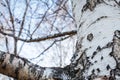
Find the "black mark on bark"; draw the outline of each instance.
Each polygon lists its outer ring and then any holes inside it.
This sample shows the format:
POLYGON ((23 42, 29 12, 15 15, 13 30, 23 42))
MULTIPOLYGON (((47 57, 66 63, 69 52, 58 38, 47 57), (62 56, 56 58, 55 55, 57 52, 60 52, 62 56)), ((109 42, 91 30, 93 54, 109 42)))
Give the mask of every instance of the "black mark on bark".
POLYGON ((103 60, 103 56, 101 56, 101 60, 103 60))
POLYGON ((96 63, 97 63, 97 61, 93 62, 96 63))
POLYGON ((99 4, 103 2, 103 0, 86 0, 86 4, 83 6, 82 11, 83 12, 87 10, 88 9, 91 11, 93 11, 97 4, 99 4))
POLYGON ((107 18, 107 16, 102 16, 98 18, 89 25, 88 28, 92 25, 101 20, 107 18))
POLYGON ((108 70, 110 69, 110 65, 108 64, 106 67, 107 71, 108 70))
POLYGON ((93 39, 93 34, 91 33, 87 35, 87 39, 88 41, 92 41, 93 39))
POLYGON ((93 75, 95 71, 95 70, 93 68, 92 73, 93 75))
POLYGON ((93 54, 91 58, 93 59, 96 54, 97 54, 96 50, 94 53, 93 51, 93 54))
POLYGON ((120 31, 118 30, 117 29, 114 33, 117 38, 120 39, 120 31))
POLYGON ((99 45, 96 50, 98 51, 102 51, 100 50, 102 49, 99 45))
POLYGON ((117 5, 120 6, 120 1, 114 0, 117 5))
POLYGON ((11 64, 14 59, 14 56, 12 55, 10 55, 10 60, 9 60, 11 64))
POLYGON ((99 74, 100 70, 100 69, 98 68, 96 69, 99 74))

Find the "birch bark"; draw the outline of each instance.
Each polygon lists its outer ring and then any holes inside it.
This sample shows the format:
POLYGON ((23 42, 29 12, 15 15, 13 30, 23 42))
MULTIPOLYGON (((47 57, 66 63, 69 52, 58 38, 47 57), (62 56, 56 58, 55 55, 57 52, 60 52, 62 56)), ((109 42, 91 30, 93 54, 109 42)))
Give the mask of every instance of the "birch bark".
POLYGON ((78 30, 77 35, 78 35, 77 40, 76 48, 76 52, 73 58, 72 57, 72 62, 74 65, 74 69, 78 72, 74 73, 76 74, 74 80, 79 80, 77 79, 84 80, 98 80, 96 79, 105 80, 109 80, 107 79, 114 80, 120 80, 119 74, 120 74, 120 33, 120 3, 119 5, 120 1, 118 0, 72 0, 73 14, 75 18, 78 30))

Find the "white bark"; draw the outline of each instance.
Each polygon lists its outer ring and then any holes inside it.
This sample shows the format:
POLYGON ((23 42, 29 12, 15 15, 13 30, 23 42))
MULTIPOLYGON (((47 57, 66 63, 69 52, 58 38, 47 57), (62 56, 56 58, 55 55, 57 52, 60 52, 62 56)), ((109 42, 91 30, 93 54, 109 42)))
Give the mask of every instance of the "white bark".
POLYGON ((102 79, 105 76, 110 78, 113 77, 119 80, 120 79, 115 71, 118 67, 117 66, 119 61, 120 55, 120 13, 120 8, 119 1, 113 0, 72 0, 73 12, 73 14, 75 18, 78 29, 78 35, 76 47, 76 54, 73 59, 73 63, 77 63, 76 68, 77 69, 79 69, 79 73, 82 69, 83 70, 81 74, 82 74, 82 78, 79 79, 82 79, 89 80, 90 78, 93 80, 93 78, 97 78, 97 77, 102 79), (113 76, 113 74, 116 74, 116 76, 113 76), (115 36, 117 33, 117 37, 115 36), (113 71, 115 72, 112 72, 113 71), (110 73, 111 72, 113 73, 110 73))
POLYGON ((76 51, 72 58, 71 62, 72 63, 64 68, 46 68, 40 67, 31 63, 25 59, 20 57, 9 54, 2 52, 0 52, 0 73, 16 78, 19 80, 42 80, 46 79, 63 80, 116 80, 120 80, 120 76, 119 78, 120 72, 120 6, 118 0, 72 0, 73 14, 75 18, 78 29, 78 36, 76 46, 76 51))

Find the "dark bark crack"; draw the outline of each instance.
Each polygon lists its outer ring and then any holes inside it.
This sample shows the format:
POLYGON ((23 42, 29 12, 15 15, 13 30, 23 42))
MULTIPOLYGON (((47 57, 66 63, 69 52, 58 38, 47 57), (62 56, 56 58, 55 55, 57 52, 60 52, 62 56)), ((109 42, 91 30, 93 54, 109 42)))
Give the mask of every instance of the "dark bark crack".
POLYGON ((108 18, 108 16, 102 16, 98 18, 90 24, 87 28, 89 28, 89 27, 97 22, 102 20, 103 19, 108 18))
POLYGON ((86 4, 83 6, 82 11, 83 12, 87 10, 88 9, 91 11, 93 11, 97 4, 99 4, 103 2, 103 0, 86 0, 86 4))

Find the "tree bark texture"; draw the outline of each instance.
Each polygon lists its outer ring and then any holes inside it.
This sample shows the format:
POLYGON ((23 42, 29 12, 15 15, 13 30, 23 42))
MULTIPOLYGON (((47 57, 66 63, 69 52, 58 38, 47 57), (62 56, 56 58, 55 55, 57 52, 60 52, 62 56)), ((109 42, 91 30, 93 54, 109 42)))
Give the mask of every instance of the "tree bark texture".
POLYGON ((17 56, 0 51, 0 73, 10 76, 19 80, 68 80, 120 80, 120 4, 119 0, 72 0, 71 3, 72 1, 73 14, 76 21, 77 27, 77 32, 78 38, 77 36, 76 51, 71 60, 71 64, 63 68, 54 68, 56 67, 50 68, 40 67, 40 66, 32 64, 32 63, 25 59, 17 56))
POLYGON ((0 73, 1 73, 8 76, 12 77, 18 80, 68 80, 71 78, 66 74, 68 74, 67 69, 56 67, 49 68, 47 67, 41 67, 37 65, 33 64, 27 60, 27 59, 16 56, 15 56, 12 54, 10 54, 0 51, 0 73))
POLYGON ((71 64, 73 67, 76 75, 74 76, 73 80, 120 80, 120 3, 119 5, 120 1, 118 0, 72 0, 73 14, 75 18, 78 30, 77 32, 78 38, 77 36, 76 51, 72 59, 72 63, 71 64))

